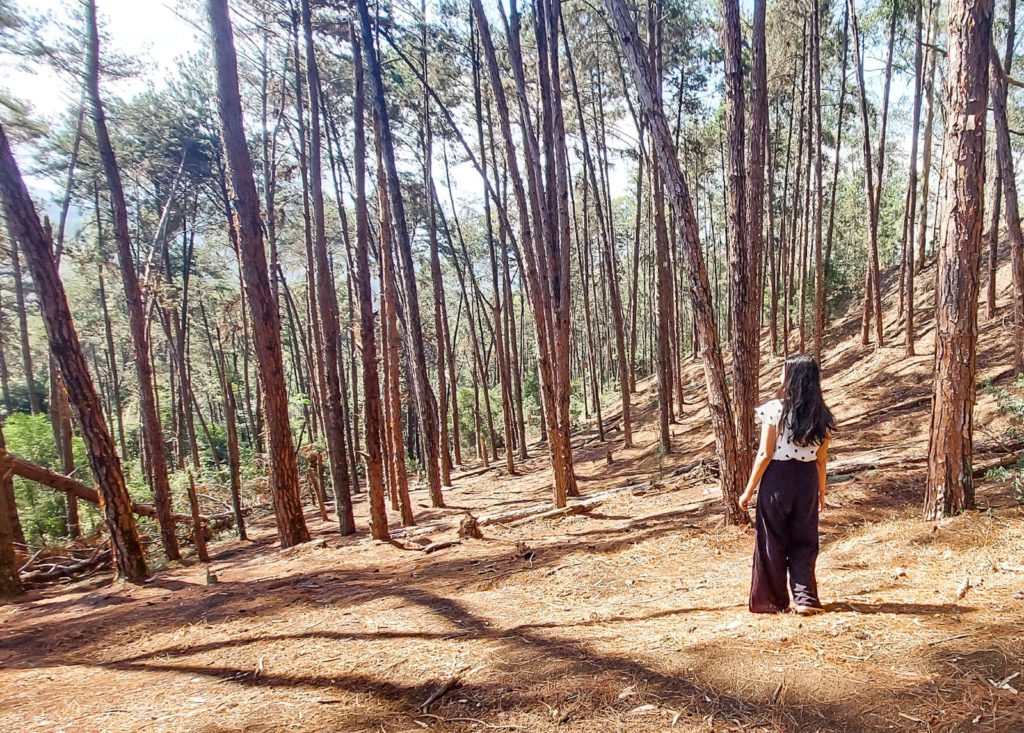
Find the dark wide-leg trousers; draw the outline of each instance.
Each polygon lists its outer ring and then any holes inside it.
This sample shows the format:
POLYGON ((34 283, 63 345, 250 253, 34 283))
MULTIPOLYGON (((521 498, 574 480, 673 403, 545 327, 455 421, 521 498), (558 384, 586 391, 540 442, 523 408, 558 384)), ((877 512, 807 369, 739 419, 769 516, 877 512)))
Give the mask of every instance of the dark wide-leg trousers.
POLYGON ((790 587, 796 605, 819 607, 815 574, 815 564, 819 549, 817 471, 815 463, 792 460, 780 461, 772 460, 765 472, 760 483, 756 511, 756 536, 749 610, 755 613, 773 613, 787 610, 790 602, 790 587))

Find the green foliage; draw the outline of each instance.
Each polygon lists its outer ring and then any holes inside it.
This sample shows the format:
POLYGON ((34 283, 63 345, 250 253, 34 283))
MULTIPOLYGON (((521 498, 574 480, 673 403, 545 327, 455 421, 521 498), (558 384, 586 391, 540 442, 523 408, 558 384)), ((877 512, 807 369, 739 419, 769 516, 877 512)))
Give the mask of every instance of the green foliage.
MULTIPOLYGON (((64 495, 15 476, 15 498, 26 539, 31 546, 39 546, 50 540, 67 535, 66 509, 64 495)), ((49 417, 43 414, 33 416, 25 413, 16 413, 8 417, 4 425, 4 435, 8 451, 25 459, 52 470, 61 470, 49 417)), ((90 476, 84 443, 76 436, 72 442, 77 477, 90 476)), ((99 521, 99 514, 91 506, 79 501, 80 519, 84 528, 88 529, 99 521)))
POLYGON ((1010 388, 996 388, 990 382, 982 386, 982 389, 995 397, 1000 410, 1011 415, 1015 423, 1014 433, 1019 436, 1024 430, 1024 373, 1018 375, 1010 388))
MULTIPOLYGON (((9 411, 13 413, 30 413, 30 393, 27 383, 19 381, 11 384, 9 392, 10 400, 8 407, 9 411)), ((33 389, 38 399, 43 410, 46 411, 48 405, 47 400, 48 396, 44 384, 37 380, 33 383, 33 389)))
MULTIPOLYGON (((979 385, 982 390, 994 396, 1000 411, 1010 415, 1015 425, 1010 430, 1013 437, 1020 437, 1024 432, 1024 372, 1017 375, 1013 384, 1007 388, 995 387, 991 382, 986 380, 979 385)), ((1018 503, 1024 503, 1024 455, 1023 453, 1012 467, 997 467, 989 470, 985 477, 998 482, 1011 481, 1011 487, 1014 497, 1018 503)))
POLYGON ((582 418, 584 410, 583 401, 587 398, 582 379, 577 378, 571 381, 570 386, 570 399, 569 412, 570 422, 574 430, 578 429, 582 426, 583 422, 582 418))

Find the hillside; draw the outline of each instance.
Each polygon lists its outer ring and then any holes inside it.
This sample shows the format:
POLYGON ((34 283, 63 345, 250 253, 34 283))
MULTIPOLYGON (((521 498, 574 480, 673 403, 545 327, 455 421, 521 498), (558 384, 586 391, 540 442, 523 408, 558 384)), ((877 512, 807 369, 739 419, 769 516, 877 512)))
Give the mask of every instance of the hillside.
MULTIPOLYGON (((935 525, 918 519, 927 436, 931 363, 931 303, 919 301, 919 357, 906 359, 892 323, 889 348, 860 347, 857 315, 850 313, 834 322, 825 367, 827 393, 841 424, 830 469, 833 483, 823 520, 819 583, 829 612, 816 618, 753 616, 746 612, 752 533, 721 529, 710 450, 699 363, 686 366, 689 406, 675 429, 676 453, 658 456, 653 382, 640 384, 634 451, 596 442, 592 432, 579 435, 576 453, 583 502, 606 491, 605 499, 572 516, 527 516, 547 509, 549 473, 540 447, 519 477, 474 469, 455 479, 447 510, 428 510, 425 489, 417 488, 418 527, 384 546, 362 535, 341 540, 334 524, 307 514, 316 541, 287 551, 275 550, 272 521, 253 527, 253 542, 220 541, 211 546, 216 584, 207 584, 205 568, 191 563, 166 569, 144 585, 111 584, 104 576, 33 593, 26 601, 0 608, 0 729, 24 731, 445 731, 876 730, 1021 730, 1024 720, 1024 516, 1007 482, 980 480, 977 512, 935 525), (519 511, 520 520, 484 523, 483 538, 425 552, 423 546, 456 539, 455 528, 467 510, 484 521, 519 511)), ((1004 459, 1010 423, 990 389, 981 390, 976 414, 978 463, 1004 459)), ((980 380, 1008 387, 1009 344, 1002 322, 982 319, 978 359, 980 380)), ((767 358, 762 376, 764 395, 773 389, 780 360, 767 358)), ((1004 302, 1010 277, 1005 266, 999 276, 1004 302)))

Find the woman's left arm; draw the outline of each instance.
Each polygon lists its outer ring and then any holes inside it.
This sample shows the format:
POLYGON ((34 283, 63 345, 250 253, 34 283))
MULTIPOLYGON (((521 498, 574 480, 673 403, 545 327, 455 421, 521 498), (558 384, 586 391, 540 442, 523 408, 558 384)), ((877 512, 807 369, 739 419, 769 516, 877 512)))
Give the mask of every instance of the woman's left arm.
POLYGON ((816 461, 818 478, 819 509, 824 509, 826 496, 827 486, 826 466, 830 439, 826 438, 818 448, 816 461))
POLYGON ((740 509, 746 510, 753 495, 774 455, 777 437, 776 427, 770 423, 762 425, 759 449, 755 459, 749 479, 745 490, 738 501, 740 509))

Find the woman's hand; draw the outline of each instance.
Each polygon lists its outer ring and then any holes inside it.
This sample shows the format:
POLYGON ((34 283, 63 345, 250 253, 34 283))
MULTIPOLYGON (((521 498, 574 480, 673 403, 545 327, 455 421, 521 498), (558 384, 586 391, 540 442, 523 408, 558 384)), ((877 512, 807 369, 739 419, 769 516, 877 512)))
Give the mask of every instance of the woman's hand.
POLYGON ((819 491, 819 510, 824 510, 826 505, 826 493, 824 489, 819 491))
POLYGON ((748 506, 753 496, 753 491, 749 489, 742 494, 738 501, 739 508, 744 511, 747 511, 748 506))

